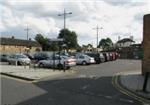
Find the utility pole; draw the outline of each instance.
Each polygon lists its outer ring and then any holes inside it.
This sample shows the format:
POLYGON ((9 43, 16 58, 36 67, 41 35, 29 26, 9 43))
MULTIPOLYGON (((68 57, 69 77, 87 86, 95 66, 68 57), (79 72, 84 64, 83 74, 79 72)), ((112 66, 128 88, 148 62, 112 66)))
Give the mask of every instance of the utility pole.
POLYGON ((60 16, 64 16, 64 31, 66 28, 66 15, 72 14, 72 12, 69 12, 67 13, 64 8, 64 13, 60 14, 57 15, 60 16))
POLYGON ((67 15, 71 15, 73 13, 71 12, 66 12, 64 8, 64 13, 60 14, 57 15, 60 16, 64 16, 64 35, 65 35, 66 23, 66 17, 67 15))
MULTIPOLYGON (((64 13, 60 14, 57 15, 60 16, 64 16, 64 34, 65 36, 66 23, 66 15, 72 14, 72 12, 69 12, 67 13, 64 8, 64 13)), ((59 42, 58 41, 59 45, 59 59, 60 57, 60 47, 61 43, 59 42)), ((64 62, 64 69, 66 65, 65 64, 64 62)), ((59 62, 60 64, 60 59, 59 62)), ((64 70, 65 72, 65 69, 64 70)))
POLYGON ((104 29, 102 27, 98 27, 98 24, 97 27, 92 29, 96 30, 97 36, 96 40, 97 38, 97 49, 98 47, 98 36, 99 32, 98 34, 99 30, 100 29, 104 29))
POLYGON ((28 26, 27 24, 27 28, 23 30, 27 31, 27 40, 29 40, 29 31, 31 30, 28 26))

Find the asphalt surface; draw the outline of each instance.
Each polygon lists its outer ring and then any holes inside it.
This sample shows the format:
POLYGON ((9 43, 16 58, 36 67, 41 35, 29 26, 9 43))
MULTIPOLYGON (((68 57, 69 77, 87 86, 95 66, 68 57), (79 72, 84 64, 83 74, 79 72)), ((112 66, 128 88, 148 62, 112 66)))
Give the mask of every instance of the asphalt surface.
POLYGON ((143 104, 121 93, 116 89, 114 87, 111 82, 112 80, 112 76, 116 74, 118 72, 129 71, 140 70, 141 64, 140 66, 140 61, 133 61, 135 60, 130 61, 126 60, 116 60, 118 61, 109 62, 98 65, 80 66, 74 68, 78 71, 77 72, 74 76, 70 76, 57 79, 53 80, 49 80, 49 79, 35 83, 28 83, 21 81, 16 80, 6 77, 1 77, 1 86, 2 90, 1 93, 2 97, 1 101, 1 105, 141 105, 143 104))

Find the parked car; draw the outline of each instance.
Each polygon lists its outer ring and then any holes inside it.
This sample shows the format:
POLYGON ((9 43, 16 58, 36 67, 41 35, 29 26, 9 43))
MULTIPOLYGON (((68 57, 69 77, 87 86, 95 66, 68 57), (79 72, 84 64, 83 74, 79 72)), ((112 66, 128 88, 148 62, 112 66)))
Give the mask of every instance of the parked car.
POLYGON ((0 62, 8 62, 9 55, 5 54, 1 54, 0 57, 0 62))
POLYGON ((116 60, 117 58, 117 53, 116 52, 112 52, 113 60, 116 60))
POLYGON ((38 62, 38 66, 41 67, 47 67, 54 68, 58 68, 65 69, 63 68, 69 69, 71 67, 76 65, 76 59, 71 58, 66 56, 64 56, 54 55, 56 56, 52 56, 48 58, 45 60, 41 60, 38 62))
POLYGON ((26 55, 22 54, 14 54, 10 56, 9 55, 8 62, 10 64, 16 64, 17 62, 17 65, 25 65, 23 64, 29 65, 31 61, 26 55))
POLYGON ((112 52, 107 53, 109 54, 109 60, 112 61, 113 60, 113 56, 112 52))
POLYGON ((28 53, 24 53, 24 55, 26 55, 30 60, 34 60, 34 56, 33 55, 28 53))
POLYGON ((76 54, 75 56, 76 62, 77 64, 88 65, 86 64, 91 64, 95 63, 95 62, 94 58, 89 56, 85 54, 76 54))
POLYGON ((105 62, 111 61, 110 60, 110 56, 108 52, 103 52, 104 58, 105 58, 105 62))
POLYGON ((105 61, 104 55, 101 53, 86 53, 88 56, 93 57, 97 65, 98 64, 99 64, 105 61))
POLYGON ((43 60, 45 60, 51 56, 52 55, 45 52, 38 52, 40 53, 35 53, 33 56, 32 62, 34 63, 38 63, 38 61, 43 60))
POLYGON ((119 58, 119 53, 115 52, 115 60, 119 58))

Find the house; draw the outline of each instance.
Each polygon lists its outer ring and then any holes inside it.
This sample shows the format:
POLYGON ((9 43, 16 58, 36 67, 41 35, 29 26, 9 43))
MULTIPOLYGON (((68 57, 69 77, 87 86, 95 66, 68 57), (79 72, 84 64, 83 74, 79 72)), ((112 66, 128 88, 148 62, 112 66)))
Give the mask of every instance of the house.
POLYGON ((97 52, 103 51, 102 50, 102 48, 95 48, 90 44, 86 45, 83 45, 82 48, 82 52, 88 53, 97 52))
POLYGON ((83 45, 82 48, 82 52, 89 53, 94 51, 94 49, 92 45, 90 44, 86 45, 83 45))
POLYGON ((117 40, 116 47, 128 47, 135 43, 135 41, 134 41, 130 38, 125 38, 123 39, 122 39, 118 41, 117 40))
POLYGON ((2 37, 0 39, 0 52, 3 53, 8 53, 6 54, 13 53, 25 53, 30 52, 41 51, 42 49, 40 44, 35 41, 28 40, 16 39, 14 37, 10 38, 6 38, 2 37))

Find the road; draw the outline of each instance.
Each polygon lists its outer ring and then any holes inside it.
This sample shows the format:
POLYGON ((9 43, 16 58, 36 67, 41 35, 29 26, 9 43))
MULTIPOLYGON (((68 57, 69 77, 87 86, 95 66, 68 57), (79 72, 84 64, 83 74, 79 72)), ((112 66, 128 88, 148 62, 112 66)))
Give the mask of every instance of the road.
POLYGON ((135 71, 135 70, 139 71, 141 66, 140 61, 130 60, 116 60, 118 61, 109 62, 97 65, 82 66, 78 66, 73 69, 77 69, 77 73, 72 76, 65 77, 53 80, 46 80, 35 83, 28 83, 11 79, 7 77, 3 77, 1 78, 2 88, 2 105, 141 105, 143 104, 121 93, 116 89, 114 87, 111 82, 112 80, 112 76, 119 72, 131 71, 135 71))

